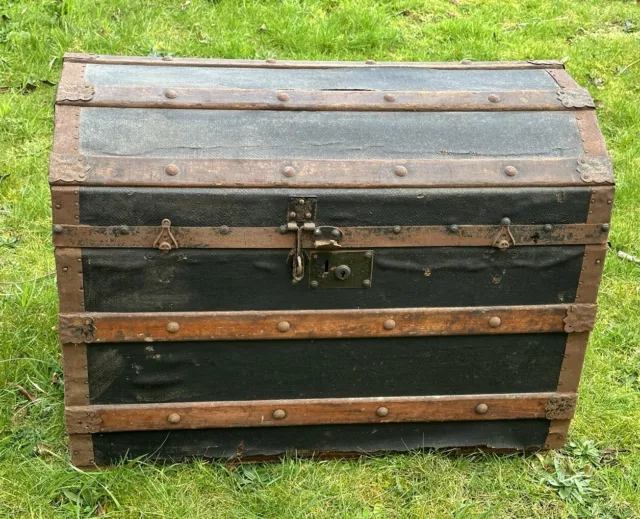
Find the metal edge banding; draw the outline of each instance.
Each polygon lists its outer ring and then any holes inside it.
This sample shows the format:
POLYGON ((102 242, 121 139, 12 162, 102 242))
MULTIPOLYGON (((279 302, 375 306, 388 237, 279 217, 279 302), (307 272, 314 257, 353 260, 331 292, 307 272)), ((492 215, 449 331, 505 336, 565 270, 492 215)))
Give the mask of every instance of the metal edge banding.
MULTIPOLYGON (((385 159, 345 160, 293 159, 289 160, 235 159, 162 159, 138 157, 120 157, 72 155, 66 152, 51 154, 50 183, 64 185, 79 183, 95 186, 206 187, 325 187, 360 188, 417 187, 470 187, 585 186, 578 170, 580 157, 554 158, 507 157, 467 159, 426 159, 392 160, 385 159), (55 180, 66 176, 65 172, 58 172, 56 168, 65 168, 69 164, 82 164, 84 179, 73 181, 55 180)), ((76 141, 75 153, 77 153, 77 127, 75 135, 67 137, 76 141)), ((61 127, 61 139, 68 132, 61 127)), ((79 107, 58 107, 74 110, 79 107)))
MULTIPOLYGON (((77 225, 79 222, 79 188, 76 186, 59 186, 51 188, 52 218, 53 224, 66 225, 77 225)), ((53 237, 55 246, 56 236, 55 231, 53 237)))
POLYGON ((70 433, 81 434, 128 431, 280 426, 323 424, 386 423, 411 422, 522 419, 547 418, 558 411, 553 402, 561 402, 563 416, 572 416, 575 395, 567 393, 521 393, 516 394, 461 395, 447 396, 354 398, 334 399, 265 400, 230 402, 198 402, 77 406, 66 407, 66 417, 70 433))
POLYGON ((74 53, 66 53, 63 58, 63 62, 93 63, 127 65, 174 66, 230 67, 253 68, 319 68, 366 67, 409 67, 435 69, 460 69, 464 70, 485 69, 501 70, 516 69, 561 69, 565 67, 561 62, 553 60, 539 61, 512 61, 476 62, 469 60, 464 60, 460 62, 378 62, 371 60, 354 62, 338 61, 302 61, 269 59, 265 60, 213 59, 183 58, 166 56, 158 57, 120 56, 74 53))
POLYGON ((82 266, 82 252, 80 248, 56 248, 54 253, 56 264, 57 280, 59 299, 59 308, 61 313, 70 312, 83 311, 84 305, 83 273, 82 266))
MULTIPOLYGON (((56 105, 54 113, 54 124, 53 151, 52 155, 56 154, 63 155, 78 155, 79 128, 80 106, 70 106, 56 105)), ((55 179, 56 172, 50 172, 55 179)))
POLYGON ((574 80, 564 68, 560 68, 556 69, 551 69, 547 70, 548 74, 554 79, 560 88, 565 89, 577 89, 581 88, 579 84, 574 80))
MULTIPOLYGON (((339 241, 340 248, 407 247, 475 246, 492 246, 501 230, 501 225, 460 225, 453 228, 449 226, 404 226, 348 227, 340 228, 342 235, 339 241)), ((272 248, 290 249, 295 245, 292 233, 280 234, 277 228, 265 227, 171 227, 171 231, 180 248, 272 248)), ((161 226, 92 226, 55 224, 54 229, 54 245, 62 247, 152 248, 161 231, 161 226)), ((548 225, 510 225, 509 229, 517 246, 605 244, 607 234, 600 224, 566 224, 548 225)), ((302 245, 306 248, 316 248, 313 235, 303 235, 302 245)))
POLYGON ((268 311, 140 313, 60 313, 59 328, 62 342, 77 343, 144 342, 202 340, 259 340, 301 338, 363 337, 495 334, 548 333, 589 330, 596 311, 596 305, 534 305, 528 306, 434 308, 401 308, 365 310, 320 310, 268 311))
POLYGON ((603 136, 599 127, 595 109, 587 109, 576 112, 576 121, 583 145, 585 155, 589 156, 604 157, 608 157, 608 153, 606 147, 603 136))
MULTIPOLYGON (((559 99, 557 90, 511 90, 490 92, 460 91, 424 91, 374 90, 370 91, 350 90, 265 90, 194 88, 177 87, 168 89, 160 87, 115 87, 97 86, 91 99, 85 99, 85 105, 95 107, 202 109, 235 110, 384 111, 507 111, 511 110, 528 111, 574 110, 582 107, 567 106, 559 99)), ((585 95, 582 90, 564 90, 562 95, 569 96, 585 95)), ((74 104, 78 102, 78 98, 61 99, 57 103, 64 104, 74 104)))
POLYGON ((566 345, 557 388, 557 392, 570 392, 577 393, 578 389, 587 345, 589 337, 589 331, 573 333, 568 334, 566 345))
POLYGON ((549 433, 547 437, 544 445, 546 449, 559 449, 563 447, 566 441, 569 428, 571 422, 570 418, 565 420, 551 420, 550 423, 549 433))

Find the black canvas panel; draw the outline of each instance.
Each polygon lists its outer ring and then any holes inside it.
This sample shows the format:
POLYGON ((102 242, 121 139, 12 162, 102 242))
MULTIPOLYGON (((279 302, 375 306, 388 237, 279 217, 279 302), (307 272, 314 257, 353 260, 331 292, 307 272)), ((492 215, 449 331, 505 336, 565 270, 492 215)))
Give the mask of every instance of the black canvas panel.
POLYGON ((292 196, 317 196, 317 224, 341 227, 350 226, 401 225, 497 225, 505 217, 509 217, 513 224, 538 224, 585 223, 588 214, 591 192, 589 188, 470 188, 390 189, 292 189, 150 188, 130 187, 114 188, 84 187, 80 190, 80 223, 85 225, 106 226, 110 225, 159 226, 162 219, 169 218, 174 226, 278 227, 286 222, 287 204, 292 196))
POLYGON ((90 399, 92 404, 158 403, 162 402, 330 398, 548 392, 556 390, 566 342, 566 334, 519 334, 515 335, 496 335, 337 339, 246 341, 215 341, 93 344, 87 348, 90 399))
POLYGON ((214 88, 263 89, 332 90, 377 90, 442 91, 467 90, 474 91, 559 89, 558 85, 548 72, 540 69, 524 70, 440 70, 412 67, 354 67, 305 69, 202 67, 87 64, 84 80, 96 86, 154 87, 169 88, 214 88))
POLYGON ((574 113, 570 111, 429 112, 353 112, 319 111, 229 110, 194 110, 85 107, 81 109, 79 131, 79 153, 84 155, 129 156, 179 158, 244 159, 384 159, 459 158, 519 156, 578 157, 584 152, 574 113))
POLYGON ((391 451, 402 452, 426 448, 473 447, 487 447, 499 449, 524 449, 544 446, 550 423, 546 420, 499 420, 489 421, 368 424, 212 429, 105 433, 93 435, 94 460, 98 465, 115 463, 122 459, 147 456, 152 460, 178 461, 189 457, 208 458, 231 458, 261 456, 273 456, 286 453, 308 455, 314 452, 354 452, 358 453, 391 451))
POLYGON ((108 312, 321 309, 522 305, 574 303, 585 246, 532 246, 511 248, 503 251, 490 247, 385 248, 374 250, 372 287, 368 289, 310 289, 308 275, 301 283, 294 285, 291 280, 291 264, 287 250, 265 249, 179 249, 164 253, 154 249, 83 249, 84 294, 86 311, 108 312))

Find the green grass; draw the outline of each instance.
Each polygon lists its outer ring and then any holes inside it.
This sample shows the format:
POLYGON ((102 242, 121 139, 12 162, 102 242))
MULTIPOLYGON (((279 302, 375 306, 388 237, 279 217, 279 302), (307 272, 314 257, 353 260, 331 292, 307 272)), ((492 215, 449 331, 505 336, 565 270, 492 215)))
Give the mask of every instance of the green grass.
POLYGON ((55 327, 57 307, 50 229, 47 159, 51 144, 54 87, 65 51, 117 54, 247 58, 389 60, 516 60, 534 58, 567 58, 568 70, 598 101, 598 115, 614 162, 618 187, 611 236, 612 247, 640 256, 640 12, 636 1, 608 0, 386 0, 247 1, 89 0, 0 0, 0 385, 0 517, 8 517, 208 517, 313 517, 546 518, 581 517, 625 518, 640 517, 640 265, 621 261, 610 251, 601 290, 599 319, 587 356, 580 402, 570 436, 572 445, 561 452, 534 456, 452 455, 444 453, 414 454, 345 462, 312 462, 290 459, 278 464, 234 467, 196 462, 164 467, 135 462, 106 471, 84 473, 69 466, 62 421, 62 386, 54 380, 61 370, 55 327))

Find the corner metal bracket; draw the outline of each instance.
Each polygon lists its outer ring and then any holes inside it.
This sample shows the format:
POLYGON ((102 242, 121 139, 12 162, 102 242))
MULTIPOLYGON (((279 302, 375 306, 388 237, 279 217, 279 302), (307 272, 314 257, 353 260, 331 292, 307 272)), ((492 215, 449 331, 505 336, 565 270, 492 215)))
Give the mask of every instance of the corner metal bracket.
POLYGON ((564 107, 569 108, 583 108, 587 107, 591 108, 595 108, 595 103, 587 90, 582 88, 577 89, 560 89, 557 93, 557 97, 564 107))
POLYGON ((79 101, 83 102, 90 101, 95 94, 95 90, 94 86, 90 84, 74 85, 59 84, 57 92, 57 101, 77 102, 79 101))
POLYGON ((161 229, 159 234, 152 246, 154 248, 158 248, 161 252, 166 253, 173 249, 179 248, 178 243, 173 234, 171 230, 171 221, 168 219, 163 219, 161 223, 161 229))
POLYGON ((90 343, 95 340, 95 332, 96 328, 92 317, 74 316, 59 315, 59 333, 61 344, 69 343, 73 344, 90 343))
POLYGON ((612 164, 610 157, 602 157, 584 156, 578 162, 577 170, 580 174, 580 178, 584 182, 602 183, 613 184, 614 182, 612 164))
POLYGON ((563 319, 564 325, 564 331, 568 333, 592 331, 595 322, 597 311, 597 305, 584 304, 586 305, 571 305, 567 310, 567 316, 563 319))
POLYGON ((92 168, 86 162, 86 158, 81 155, 73 155, 52 153, 50 159, 49 182, 54 183, 58 182, 71 183, 84 182, 86 179, 86 173, 92 168))
POLYGON ((545 406, 546 415, 544 416, 549 420, 568 420, 573 417, 577 403, 577 395, 572 395, 570 396, 562 396, 550 398, 545 406))

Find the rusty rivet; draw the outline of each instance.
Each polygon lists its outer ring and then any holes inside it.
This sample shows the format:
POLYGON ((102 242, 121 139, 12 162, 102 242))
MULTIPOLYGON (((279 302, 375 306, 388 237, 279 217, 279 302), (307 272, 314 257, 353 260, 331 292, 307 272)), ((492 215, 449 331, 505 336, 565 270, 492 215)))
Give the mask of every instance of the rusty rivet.
POLYGON ((295 169, 289 165, 282 170, 283 175, 287 177, 291 177, 295 175, 295 169))
POLYGON ((365 288, 370 288, 371 286, 371 281, 367 279, 362 281, 362 286, 365 288))
POLYGON ((596 259, 595 263, 597 264, 601 264, 601 260, 600 259, 596 259))
POLYGON ((276 60, 272 58, 268 58, 270 59, 266 59, 266 63, 272 64, 277 62, 276 61, 276 60))
POLYGON ((286 225, 283 225, 278 228, 278 232, 281 234, 285 234, 289 231, 288 230, 286 225))
POLYGON ((286 411, 282 409, 276 409, 272 414, 273 418, 279 420, 284 419, 286 416, 286 411))
POLYGON ((289 100, 290 98, 290 96, 286 93, 282 92, 277 95, 277 99, 284 102, 289 100))
POLYGON ((610 227, 610 225, 606 223, 604 225, 603 223, 601 227, 602 231, 609 231, 610 227))
POLYGON ((396 100, 396 96, 393 94, 392 94, 389 93, 384 95, 384 100, 388 102, 393 102, 396 100))
POLYGON ((400 176, 398 177, 403 177, 407 175, 408 171, 406 167, 400 165, 396 165, 398 166, 395 166, 394 171, 395 175, 400 176))
POLYGON ((177 413, 171 413, 167 418, 167 420, 169 423, 176 424, 180 422, 181 418, 181 416, 177 413))
POLYGON ((592 198, 591 201, 591 203, 595 203, 596 199, 595 201, 595 198, 592 198))
POLYGON ((167 89, 164 94, 166 98, 170 99, 174 99, 177 98, 178 95, 176 91, 172 89, 167 89))
POLYGON ((545 232, 551 232, 553 228, 554 227, 550 224, 545 224, 543 228, 545 232))
POLYGON ((307 212, 306 214, 305 212, 305 217, 306 219, 310 219, 312 216, 313 215, 309 212, 307 212))
POLYGON ((493 103, 496 103, 500 101, 500 97, 496 94, 491 94, 488 96, 488 100, 493 103))
POLYGON ((229 234, 231 232, 229 227, 225 225, 224 225, 219 228, 219 230, 220 234, 225 235, 229 234))
POLYGON ((312 288, 317 288, 319 285, 318 281, 314 280, 310 282, 311 289, 312 288))
POLYGON ((80 262, 83 260, 80 258, 78 258, 77 261, 80 262))
POLYGON ((457 233, 459 230, 459 226, 455 224, 453 224, 449 226, 449 231, 453 233, 457 233))
POLYGON ((376 61, 372 59, 368 59, 365 63, 369 65, 377 64, 376 63, 376 61))
POLYGON ((177 175, 179 172, 179 168, 174 164, 168 164, 165 169, 165 173, 168 175, 173 176, 177 175))
POLYGON ((169 333, 175 333, 179 331, 180 327, 180 325, 176 322, 169 322, 166 328, 169 333))
POLYGON ((384 329, 389 330, 391 330, 395 328, 396 324, 395 320, 391 319, 387 319, 389 320, 385 320, 383 324, 384 329))
POLYGON ((494 316, 490 318, 488 322, 489 326, 495 328, 500 326, 501 325, 501 321, 500 317, 496 316, 494 316))
POLYGON ((60 204, 56 204, 55 207, 56 209, 60 209, 61 207, 61 205, 60 204))
POLYGON ((512 166, 506 166, 504 169, 504 173, 508 176, 512 177, 517 175, 518 171, 516 167, 512 166))
POLYGON ((393 227, 393 231, 396 235, 397 234, 401 233, 402 230, 400 226, 395 226, 393 227))
POLYGON ((608 200, 607 203, 609 205, 611 205, 612 204, 612 200, 608 200))
POLYGON ((484 414, 487 413, 488 409, 488 405, 484 403, 481 403, 477 405, 475 409, 476 413, 480 414, 484 414))
POLYGON ((63 267, 63 272, 67 272, 68 271, 68 267, 63 267))
POLYGON ((282 332, 283 333, 289 331, 291 327, 290 323, 286 321, 282 321, 278 323, 277 326, 278 331, 282 332))
POLYGON ((379 417, 386 417, 389 413, 389 412, 388 408, 384 407, 380 407, 376 409, 376 415, 379 417))
POLYGON ((465 59, 461 61, 461 64, 465 65, 469 65, 473 62, 472 61, 468 59, 465 59))
POLYGON ((53 232, 58 234, 63 232, 63 227, 60 225, 54 225, 53 230, 53 232))

